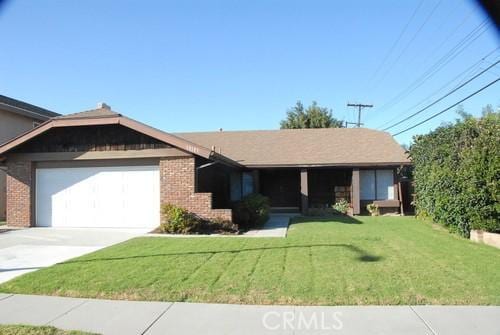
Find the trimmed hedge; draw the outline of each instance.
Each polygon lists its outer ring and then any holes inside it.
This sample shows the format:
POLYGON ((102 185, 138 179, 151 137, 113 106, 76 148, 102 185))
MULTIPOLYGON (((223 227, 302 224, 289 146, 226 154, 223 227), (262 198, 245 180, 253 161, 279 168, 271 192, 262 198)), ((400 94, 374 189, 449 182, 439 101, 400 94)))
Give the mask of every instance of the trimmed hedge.
POLYGON ((410 148, 410 156, 414 165, 415 196, 415 205, 417 213, 420 217, 427 217, 448 227, 453 231, 468 237, 471 229, 479 229, 491 232, 500 232, 500 207, 499 203, 500 195, 499 183, 500 177, 500 113, 491 111, 478 118, 466 116, 452 124, 442 126, 428 134, 414 137, 414 143, 410 148))

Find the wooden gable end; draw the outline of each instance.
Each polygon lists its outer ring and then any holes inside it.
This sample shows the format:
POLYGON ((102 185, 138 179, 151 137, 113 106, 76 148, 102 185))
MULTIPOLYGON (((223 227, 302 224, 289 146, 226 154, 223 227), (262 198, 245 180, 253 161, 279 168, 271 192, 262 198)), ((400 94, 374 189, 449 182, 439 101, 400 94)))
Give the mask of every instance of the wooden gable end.
POLYGON ((70 127, 55 127, 35 137, 20 145, 11 152, 15 153, 65 152, 111 151, 170 148, 171 146, 159 140, 124 126, 115 124, 109 125, 76 126, 70 127))

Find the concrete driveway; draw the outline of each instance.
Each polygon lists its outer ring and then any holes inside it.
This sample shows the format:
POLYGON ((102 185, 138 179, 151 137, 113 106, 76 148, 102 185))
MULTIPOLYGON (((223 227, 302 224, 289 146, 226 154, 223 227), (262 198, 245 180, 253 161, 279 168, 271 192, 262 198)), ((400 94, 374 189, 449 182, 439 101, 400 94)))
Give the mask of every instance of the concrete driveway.
POLYGON ((20 275, 45 267, 107 247, 147 233, 147 230, 137 229, 102 229, 84 228, 80 229, 76 228, 30 228, 28 229, 16 230, 0 233, 0 284, 20 275))

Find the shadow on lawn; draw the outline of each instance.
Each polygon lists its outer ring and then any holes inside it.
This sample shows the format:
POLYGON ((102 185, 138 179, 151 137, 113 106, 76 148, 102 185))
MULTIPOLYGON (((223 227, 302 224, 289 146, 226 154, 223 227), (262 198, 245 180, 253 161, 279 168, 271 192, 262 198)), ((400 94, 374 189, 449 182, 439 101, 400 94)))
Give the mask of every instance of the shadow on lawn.
POLYGON ((124 260, 156 257, 179 256, 199 255, 208 254, 212 255, 226 253, 239 253, 253 251, 287 249, 300 248, 323 247, 332 247, 345 248, 357 254, 356 259, 361 262, 377 262, 383 259, 383 257, 370 254, 364 250, 352 244, 331 244, 324 243, 320 244, 291 245, 268 247, 261 247, 237 249, 221 250, 193 251, 169 253, 142 255, 136 255, 124 257, 113 257, 89 259, 77 260, 71 260, 60 264, 82 263, 86 263, 102 261, 107 261, 124 260))

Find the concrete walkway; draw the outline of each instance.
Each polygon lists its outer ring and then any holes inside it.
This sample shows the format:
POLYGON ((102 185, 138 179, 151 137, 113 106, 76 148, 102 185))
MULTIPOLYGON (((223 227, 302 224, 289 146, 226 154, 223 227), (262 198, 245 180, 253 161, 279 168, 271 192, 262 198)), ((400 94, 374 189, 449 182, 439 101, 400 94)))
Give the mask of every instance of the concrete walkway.
POLYGON ((0 283, 4 282, 26 273, 95 251, 146 233, 145 229, 125 229, 61 228, 31 228, 6 231, 0 234, 0 283))
POLYGON ((42 296, 0 294, 0 324, 51 325, 62 329, 87 331, 102 334, 149 334, 205 334, 386 334, 451 334, 455 335, 468 334, 496 335, 500 334, 500 307, 488 306, 339 306, 326 307, 308 306, 267 306, 150 302, 100 300, 42 296))
POLYGON ((243 236, 250 237, 286 237, 287 232, 290 220, 294 217, 298 216, 300 214, 288 213, 274 213, 270 215, 269 220, 265 223, 263 227, 259 229, 251 230, 243 234, 243 236))

